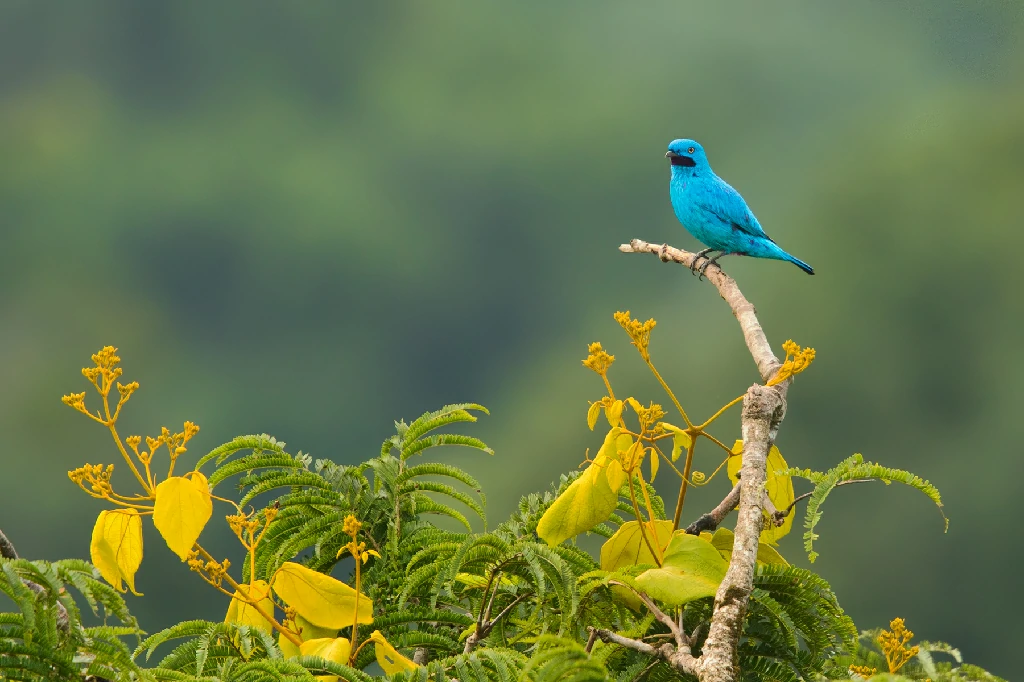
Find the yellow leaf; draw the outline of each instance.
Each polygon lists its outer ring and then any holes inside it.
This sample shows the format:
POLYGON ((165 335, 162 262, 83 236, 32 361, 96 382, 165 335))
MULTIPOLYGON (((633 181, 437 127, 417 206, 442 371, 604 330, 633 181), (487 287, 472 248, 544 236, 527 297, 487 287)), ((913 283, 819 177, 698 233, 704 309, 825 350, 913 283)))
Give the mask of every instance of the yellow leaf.
MULTIPOLYGON (((777 472, 787 471, 789 467, 778 448, 773 445, 768 453, 767 462, 767 483, 766 488, 769 498, 779 511, 787 509, 794 500, 795 495, 791 477, 782 475, 777 472)), ((792 527, 794 514, 790 513, 779 527, 771 526, 762 531, 760 540, 771 545, 776 545, 779 540, 790 532, 792 527)), ((742 466, 742 453, 743 445, 742 440, 736 440, 732 450, 735 456, 729 458, 727 467, 728 475, 734 486, 739 481, 738 474, 742 466)))
POLYGON ((127 509, 105 510, 100 513, 95 524, 90 546, 91 561, 98 569, 105 580, 121 592, 125 591, 123 581, 126 581, 132 593, 141 596, 135 589, 134 577, 141 563, 143 555, 143 543, 141 518, 135 509, 127 509))
POLYGON ((252 626, 268 634, 273 633, 273 625, 257 611, 253 605, 244 600, 244 596, 256 602, 266 615, 273 616, 274 612, 274 604, 270 594, 270 588, 267 582, 262 580, 258 580, 250 585, 240 584, 231 601, 225 619, 225 623, 235 623, 252 626))
POLYGON ((616 428, 620 426, 621 416, 623 409, 623 401, 619 400, 615 400, 605 408, 605 413, 607 420, 612 428, 616 428))
MULTIPOLYGON (((300 648, 301 656, 318 656, 327 660, 344 665, 348 665, 351 648, 351 641, 345 638, 338 637, 334 638, 319 638, 303 642, 300 648)), ((322 675, 315 678, 321 682, 338 682, 340 676, 332 675, 322 675)))
POLYGON ((596 425, 600 412, 602 406, 601 402, 596 402, 591 404, 588 410, 587 419, 588 427, 593 431, 596 425))
POLYGON ((626 400, 632 408, 637 415, 642 411, 642 407, 640 403, 636 399, 632 397, 628 397, 626 400))
POLYGON ((276 572, 271 582, 274 592, 285 602, 311 623, 322 628, 338 629, 352 625, 358 603, 358 623, 371 624, 373 607, 370 598, 357 592, 350 586, 330 576, 293 562, 286 562, 276 572))
POLYGON ((537 527, 537 534, 550 545, 554 546, 607 520, 617 506, 620 489, 626 481, 626 476, 619 461, 617 452, 630 449, 633 439, 616 427, 609 431, 600 450, 592 463, 554 502, 541 517, 537 527))
MULTIPOLYGON (((644 564, 658 565, 640 531, 640 524, 636 521, 631 521, 621 525, 614 535, 605 542, 601 549, 600 558, 600 566, 602 570, 611 571, 629 566, 644 564)), ((651 542, 663 553, 672 538, 672 521, 656 520, 652 523, 645 522, 644 531, 651 542)), ((640 609, 641 603, 633 592, 625 588, 613 586, 612 593, 623 602, 635 609, 640 609)))
MULTIPOLYGON (((726 561, 731 561, 731 557, 735 538, 734 533, 730 530, 726 528, 719 528, 710 539, 711 544, 715 547, 726 561)), ((756 561, 759 563, 770 564, 789 565, 787 561, 771 546, 762 541, 759 541, 756 561)))
POLYGON ((665 429, 673 433, 673 447, 671 455, 672 462, 676 461, 680 457, 682 452, 689 449, 691 442, 690 436, 681 428, 661 421, 661 426, 665 429))
POLYGON ((278 635, 278 645, 282 653, 283 658, 287 659, 299 656, 301 653, 299 648, 282 634, 278 635))
POLYGON ((371 635, 370 639, 374 642, 377 661, 387 675, 413 670, 419 667, 416 663, 400 654, 392 645, 390 645, 379 631, 374 631, 371 635))
POLYGON ((155 491, 156 498, 154 507, 153 520, 155 525, 172 551, 184 562, 212 514, 212 501, 206 477, 201 472, 193 471, 182 477, 170 477, 159 484, 155 491))
POLYGON ((660 456, 655 448, 650 448, 651 462, 651 483, 653 484, 657 474, 660 464, 660 456))
MULTIPOLYGON (((335 639, 338 635, 338 628, 322 628, 314 625, 300 615, 296 614, 295 619, 295 625, 299 630, 299 638, 304 642, 315 639, 324 639, 322 638, 335 639)), ((289 658, 300 655, 300 651, 298 647, 285 637, 279 635, 278 642, 284 658, 289 658)))
POLYGON ((666 551, 662 567, 648 570, 637 577, 636 583, 649 596, 671 606, 676 606, 701 598, 715 595, 728 566, 715 547, 704 539, 678 531, 673 537, 666 551))

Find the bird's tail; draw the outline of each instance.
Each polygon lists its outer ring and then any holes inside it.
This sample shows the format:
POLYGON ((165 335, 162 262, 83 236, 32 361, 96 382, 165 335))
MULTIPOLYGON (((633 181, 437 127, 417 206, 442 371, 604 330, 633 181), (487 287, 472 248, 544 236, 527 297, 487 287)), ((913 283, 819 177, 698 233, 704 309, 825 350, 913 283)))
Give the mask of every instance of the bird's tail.
POLYGON ((783 259, 794 264, 809 275, 815 275, 814 269, 811 266, 797 258, 787 253, 783 252, 783 259))

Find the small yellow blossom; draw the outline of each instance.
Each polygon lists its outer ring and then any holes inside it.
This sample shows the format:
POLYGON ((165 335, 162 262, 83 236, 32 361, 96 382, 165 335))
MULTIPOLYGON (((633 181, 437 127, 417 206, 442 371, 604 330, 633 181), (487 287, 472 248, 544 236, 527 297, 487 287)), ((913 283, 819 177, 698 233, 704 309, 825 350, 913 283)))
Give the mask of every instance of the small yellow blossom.
POLYGON ((627 333, 629 336, 633 345, 637 348, 645 361, 649 361, 649 351, 648 349, 651 332, 656 325, 656 321, 652 318, 642 323, 636 319, 631 319, 629 310, 624 312, 616 312, 613 317, 627 333))
POLYGON ((906 629, 903 618, 896 618, 890 622, 890 631, 883 631, 879 636, 878 641, 886 658, 890 673, 895 673, 910 659, 917 655, 919 651, 919 646, 907 647, 906 645, 913 637, 913 632, 906 629))
POLYGON ((604 351, 600 342, 594 342, 588 348, 588 357, 582 361, 584 366, 590 369, 601 376, 605 375, 615 359, 615 356, 611 355, 604 351))
POLYGON ((643 432, 653 428, 666 414, 661 405, 652 402, 648 407, 644 407, 631 398, 631 405, 637 413, 639 423, 643 432))
POLYGON ((784 363, 779 369, 775 377, 773 377, 766 385, 771 386, 776 385, 796 375, 803 371, 812 363, 815 358, 816 353, 814 348, 803 348, 791 340, 787 340, 783 345, 786 355, 784 363))
POLYGON ((80 412, 87 413, 87 411, 84 403, 86 392, 81 393, 72 393, 68 395, 64 395, 62 398, 62 402, 67 405, 80 412))
POLYGON ((856 675, 862 678, 867 679, 878 673, 877 669, 872 667, 866 666, 852 665, 848 667, 851 675, 856 675))
POLYGON ((354 515, 348 514, 344 520, 343 525, 343 531, 352 537, 355 538, 361 528, 362 525, 354 515))

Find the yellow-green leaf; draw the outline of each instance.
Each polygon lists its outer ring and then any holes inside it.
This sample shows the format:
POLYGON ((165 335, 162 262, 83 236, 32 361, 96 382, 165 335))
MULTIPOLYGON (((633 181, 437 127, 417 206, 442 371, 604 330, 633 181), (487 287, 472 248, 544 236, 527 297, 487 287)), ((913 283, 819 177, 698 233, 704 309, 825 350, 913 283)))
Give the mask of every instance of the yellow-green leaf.
MULTIPOLYGON (((319 638, 303 642, 299 650, 302 656, 318 656, 327 660, 344 665, 348 665, 351 648, 351 643, 349 639, 338 637, 334 638, 319 638)), ((322 675, 315 678, 321 682, 338 682, 340 676, 332 675, 322 675)))
POLYGON ((651 483, 653 483, 656 477, 660 464, 660 458, 659 454, 655 448, 650 448, 651 464, 651 483))
MULTIPOLYGON (((733 531, 726 528, 718 528, 711 538, 711 543, 720 553, 727 562, 731 561, 731 557, 735 538, 733 531)), ((757 562, 765 564, 769 564, 790 565, 775 548, 762 541, 758 543, 757 562)))
POLYGON ((387 675, 392 675, 401 672, 411 671, 419 667, 416 663, 400 654, 383 636, 379 631, 374 631, 371 635, 370 639, 374 642, 376 657, 378 663, 387 675))
POLYGON ((678 606, 703 597, 714 596, 726 572, 728 565, 714 546, 698 536, 690 535, 680 530, 675 534, 666 551, 662 567, 645 571, 636 580, 637 584, 649 596, 670 606, 678 606))
POLYGON ((352 625, 358 607, 358 623, 371 624, 373 607, 370 598, 357 592, 350 586, 330 576, 293 562, 286 562, 276 572, 271 582, 274 592, 286 603, 312 624, 324 628, 338 629, 352 625))
POLYGON ((240 584, 231 601, 225 619, 225 623, 236 623, 253 627, 269 634, 273 633, 273 626, 270 621, 263 617, 250 602, 255 601, 264 613, 272 617, 274 613, 274 604, 270 594, 270 588, 267 582, 262 580, 257 580, 251 584, 240 584))
POLYGON ((602 405, 601 402, 595 402, 590 405, 587 416, 587 421, 589 429, 593 431, 599 417, 602 405))
MULTIPOLYGON (((767 483, 766 488, 769 498, 777 510, 786 510, 794 500, 795 495, 791 477, 779 474, 779 472, 786 471, 789 467, 778 448, 773 445, 768 453, 767 462, 767 483)), ((790 513, 784 520, 782 525, 778 527, 771 525, 761 532, 761 541, 775 546, 779 540, 790 532, 792 527, 794 514, 790 513)), ((742 454, 743 444, 742 440, 736 440, 732 451, 736 456, 729 457, 727 469, 729 477, 734 486, 738 481, 738 474, 742 466, 742 454)))
POLYGON ((554 502, 547 510, 538 523, 537 532, 540 537, 553 546, 590 529, 609 518, 618 504, 618 492, 626 481, 626 476, 619 461, 617 452, 631 448, 633 439, 616 427, 609 431, 602 446, 594 460, 579 478, 574 481, 554 502))
POLYGON ((621 417, 623 410, 623 401, 619 400, 614 400, 605 409, 605 413, 607 420, 612 428, 618 428, 620 425, 621 417))
POLYGON ((212 503, 209 486, 206 478, 201 472, 193 471, 181 477, 170 477, 156 486, 153 518, 154 524, 172 551, 184 562, 212 514, 212 503))
POLYGON ((121 592, 125 592, 123 580, 127 582, 129 588, 133 594, 139 595, 135 588, 134 577, 141 563, 143 555, 142 519, 134 508, 101 511, 94 527, 90 547, 92 563, 96 566, 105 580, 121 592))
MULTIPOLYGON (((621 525, 614 535, 605 542, 601 549, 600 564, 602 570, 613 571, 624 567, 645 564, 658 565, 640 531, 640 524, 636 521, 631 521, 621 525)), ((651 542, 663 553, 672 538, 672 521, 656 520, 652 523, 645 522, 644 531, 651 542)), ((612 593, 624 603, 635 609, 639 609, 641 602, 631 590, 613 585, 612 593)))
POLYGON ((691 442, 690 436, 681 428, 661 421, 661 426, 665 429, 673 433, 673 448, 671 454, 672 462, 676 461, 680 457, 682 452, 689 449, 691 442))
MULTIPOLYGON (((621 525, 614 535, 603 544, 600 554, 600 565, 602 570, 611 571, 628 566, 643 564, 657 564, 640 531, 640 522, 630 521, 621 525)), ((656 520, 652 522, 644 522, 644 532, 651 543, 664 553, 672 538, 672 522, 667 520, 656 520)))

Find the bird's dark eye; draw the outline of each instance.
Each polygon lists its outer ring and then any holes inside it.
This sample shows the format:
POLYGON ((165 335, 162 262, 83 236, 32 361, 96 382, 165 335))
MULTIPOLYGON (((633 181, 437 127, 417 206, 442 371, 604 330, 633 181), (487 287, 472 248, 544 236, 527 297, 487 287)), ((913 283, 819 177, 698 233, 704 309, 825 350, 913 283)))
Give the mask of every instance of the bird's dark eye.
POLYGON ((693 154, 695 151, 695 147, 689 147, 687 151, 688 153, 693 154))

